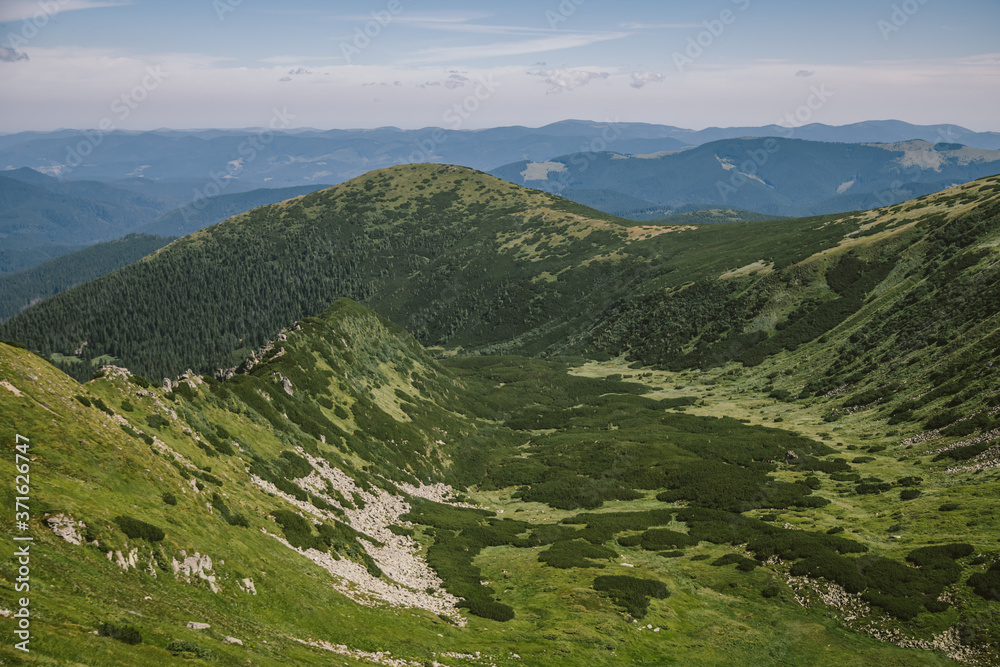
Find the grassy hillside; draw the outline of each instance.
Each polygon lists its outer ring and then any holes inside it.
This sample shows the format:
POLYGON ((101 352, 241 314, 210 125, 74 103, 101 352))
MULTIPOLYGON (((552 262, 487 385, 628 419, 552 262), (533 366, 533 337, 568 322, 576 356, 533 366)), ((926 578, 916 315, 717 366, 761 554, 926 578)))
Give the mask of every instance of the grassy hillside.
MULTIPOLYGON (((546 193, 521 188, 468 169, 417 164, 375 172, 338 187, 255 210, 185 238, 121 272, 70 290, 11 319, 0 328, 0 336, 21 341, 51 357, 80 379, 89 377, 94 359, 112 359, 154 377, 177 374, 187 368, 208 371, 237 361, 296 319, 320 312, 331 300, 344 295, 364 302, 415 334, 422 343, 491 352, 539 352, 564 348, 586 331, 602 326, 603 313, 650 279, 666 274, 697 276, 705 271, 691 260, 727 258, 710 245, 722 243, 730 261, 749 250, 738 237, 743 227, 724 233, 692 226, 646 225, 618 219, 546 193)), ((827 232, 800 234, 815 222, 760 224, 761 243, 781 251, 780 261, 792 263, 840 242, 843 234, 858 228, 849 220, 827 232)))
POLYGON ((164 246, 172 239, 142 234, 131 234, 120 239, 91 246, 83 250, 54 259, 28 270, 0 276, 0 321, 5 320, 30 305, 67 289, 111 272, 138 260, 164 246))
MULTIPOLYGON (((993 615, 997 527, 987 502, 997 482, 995 469, 977 476, 949 474, 924 445, 911 452, 892 440, 823 424, 818 406, 781 407, 727 373, 633 371, 618 363, 479 357, 436 363, 405 332, 354 303, 344 301, 292 327, 239 368, 215 378, 186 375, 162 388, 114 367, 82 386, 25 350, 0 344, 0 428, 13 453, 18 434, 29 439, 31 502, 32 570, 33 658, 49 664, 169 664, 203 660, 217 664, 321 664, 335 658, 350 664, 386 664, 387 655, 410 664, 627 664, 672 659, 684 664, 938 665, 955 656, 971 664, 992 664, 1000 629, 993 615)), ((0 563, 0 584, 14 600, 14 564, 0 563)), ((9 644, 0 649, 13 665, 20 656, 9 644)), ((13 507, 15 487, 6 485, 1 493, 13 507)), ((2 464, 14 479, 13 455, 2 464)))
POLYGON ((118 273, 68 291, 11 319, 1 327, 3 337, 19 340, 60 360, 83 359, 79 367, 64 366, 80 378, 89 377, 91 359, 113 357, 139 372, 158 377, 176 374, 189 367, 203 371, 233 364, 295 320, 320 312, 334 299, 344 295, 370 304, 427 343, 455 345, 507 345, 518 335, 527 339, 518 345, 538 350, 568 337, 591 323, 610 297, 623 294, 648 266, 648 259, 616 252, 656 229, 628 229, 628 223, 547 194, 523 189, 469 169, 421 165, 377 171, 338 187, 255 210, 182 239, 118 273))
MULTIPOLYGON (((703 278, 690 281, 691 274, 681 271, 651 282, 635 292, 607 316, 612 325, 591 335, 593 346, 615 355, 625 348, 634 362, 674 369, 718 366, 734 361, 759 368, 780 396, 828 399, 837 396, 829 419, 862 407, 891 411, 894 422, 926 420, 943 408, 956 409, 955 419, 983 408, 998 381, 995 365, 1000 296, 1000 257, 997 253, 1000 225, 1000 179, 991 178, 891 208, 812 222, 812 235, 829 234, 839 236, 837 246, 799 261, 777 258, 765 235, 752 238, 738 236, 739 226, 714 227, 741 247, 729 253, 715 245, 720 261, 693 254, 703 278)), ((745 230, 801 222, 748 224, 745 230)))
POLYGON ((424 165, 376 172, 345 185, 251 212, 176 242, 143 261, 26 310, 0 327, 0 336, 27 343, 79 378, 88 378, 96 364, 117 360, 138 372, 160 378, 191 368, 202 372, 233 365, 296 319, 322 311, 327 302, 343 294, 362 299, 427 344, 487 353, 580 353, 595 358, 625 356, 634 363, 677 371, 737 363, 762 369, 775 396, 828 401, 830 419, 872 404, 892 423, 928 421, 938 409, 959 419, 984 407, 996 381, 996 348, 1000 179, 989 178, 893 207, 838 216, 716 225, 645 225, 608 217, 540 192, 524 190, 469 170, 424 165))
MULTIPOLYGON (((998 624, 990 614, 997 524, 987 504, 997 473, 954 477, 926 454, 898 462, 899 446, 848 431, 832 436, 815 406, 784 407, 792 428, 783 430, 754 408, 775 403, 720 372, 632 371, 616 363, 481 357, 436 363, 405 332, 354 303, 344 301, 291 327, 242 366, 216 378, 187 375, 162 388, 114 367, 82 386, 27 351, 0 343, 0 426, 5 443, 28 438, 32 497, 28 529, 32 542, 32 658, 48 664, 291 664, 388 664, 389 657, 411 664, 632 664, 669 659, 685 664, 946 665, 948 654, 975 665, 994 662, 998 624), (922 494, 901 508, 896 497, 911 489, 922 494), (858 489, 866 485, 888 485, 881 495, 858 489)), ((14 563, 0 563, 0 586, 14 599, 14 563)), ((23 658, 9 644, 0 649, 11 665, 23 658)), ((7 484, 2 494, 13 507, 15 488, 7 484)), ((14 456, 1 464, 13 480, 14 456)))
POLYGON ((703 209, 677 213, 653 220, 658 223, 677 224, 729 223, 736 222, 750 222, 768 220, 773 220, 774 217, 752 211, 737 209, 720 208, 718 209, 703 209))

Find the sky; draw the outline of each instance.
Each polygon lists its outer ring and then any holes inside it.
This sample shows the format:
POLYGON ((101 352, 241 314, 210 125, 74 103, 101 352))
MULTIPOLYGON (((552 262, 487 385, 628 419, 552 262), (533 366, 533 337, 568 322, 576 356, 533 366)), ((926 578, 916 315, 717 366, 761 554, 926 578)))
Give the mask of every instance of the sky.
POLYGON ((501 2, 445 2, 441 0, 362 0, 349 2, 305 0, 0 0, 0 133, 63 128, 145 130, 160 128, 371 128, 376 127, 474 129, 510 125, 540 126, 565 119, 656 123, 698 129, 714 126, 801 125, 812 121, 836 125, 892 118, 918 124, 952 123, 978 131, 1000 131, 1000 0, 841 0, 833 3, 796 0, 505 0, 501 2))

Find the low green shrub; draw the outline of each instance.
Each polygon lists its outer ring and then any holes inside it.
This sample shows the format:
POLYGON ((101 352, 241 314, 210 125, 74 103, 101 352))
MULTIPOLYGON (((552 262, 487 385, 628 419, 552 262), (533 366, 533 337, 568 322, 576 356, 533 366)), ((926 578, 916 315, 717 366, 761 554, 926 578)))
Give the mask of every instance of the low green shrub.
POLYGON ((153 525, 126 515, 120 515, 113 520, 130 539, 144 539, 151 542, 156 542, 161 541, 165 538, 165 534, 163 530, 153 525))
POLYGON ((185 640, 174 640, 166 645, 166 650, 176 655, 189 654, 192 656, 208 661, 212 660, 214 656, 209 649, 191 641, 185 640))
POLYGON ((149 415, 145 418, 146 423, 152 428, 160 429, 161 430, 165 427, 169 426, 170 422, 161 415, 157 414, 149 415))
POLYGON ((577 539, 557 542, 547 549, 539 554, 538 560, 554 567, 562 569, 591 567, 604 568, 607 564, 595 562, 589 559, 603 559, 608 560, 617 558, 618 554, 614 550, 591 544, 586 541, 577 539))
POLYGON ((740 571, 751 571, 762 564, 758 561, 754 560, 745 557, 738 554, 731 553, 724 555, 711 563, 712 566, 718 567, 735 564, 740 571))
POLYGON ((98 631, 99 636, 108 637, 129 645, 137 645, 142 643, 142 637, 140 632, 133 626, 127 623, 121 622, 104 622, 99 626, 98 631))
POLYGON ((660 581, 620 575, 603 575, 595 578, 593 585, 595 591, 607 593, 615 604, 637 619, 643 618, 647 611, 651 598, 665 599, 671 594, 664 583, 660 581))
POLYGON ((761 593, 762 597, 767 598, 773 598, 779 596, 781 591, 780 587, 774 584, 770 584, 762 589, 761 593))

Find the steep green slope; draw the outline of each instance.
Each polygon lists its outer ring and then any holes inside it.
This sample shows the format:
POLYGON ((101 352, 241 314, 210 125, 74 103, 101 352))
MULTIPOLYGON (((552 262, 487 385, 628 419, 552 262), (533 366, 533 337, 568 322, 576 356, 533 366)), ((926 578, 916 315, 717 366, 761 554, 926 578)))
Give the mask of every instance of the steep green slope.
POLYGON ((893 413, 894 421, 928 419, 934 412, 919 410, 939 398, 945 399, 936 409, 957 408, 953 421, 983 407, 1000 380, 995 362, 1000 311, 1000 179, 990 178, 903 205, 816 223, 812 234, 834 233, 844 225, 860 226, 843 234, 837 246, 800 262, 770 262, 774 251, 756 239, 744 240, 745 251, 760 253, 756 262, 744 253, 743 266, 702 263, 702 278, 690 282, 668 276, 643 286, 608 315, 610 326, 591 335, 593 345, 614 355, 625 349, 633 360, 672 369, 719 366, 735 360, 749 366, 764 364, 756 376, 767 375, 783 396, 819 397, 843 394, 832 413, 877 403, 893 413))
MULTIPOLYGON (((890 460, 838 462, 839 448, 793 432, 685 412, 702 410, 688 397, 639 396, 667 378, 644 373, 646 385, 567 375, 565 363, 507 357, 456 360, 442 368, 404 332, 354 303, 341 301, 317 317, 300 322, 223 379, 185 375, 161 389, 121 369, 105 369, 99 378, 81 386, 26 351, 0 344, 0 428, 12 454, 1 465, 13 481, 16 444, 26 438, 31 489, 28 528, 11 531, 31 537, 31 655, 54 664, 177 664, 199 658, 219 664, 324 664, 334 658, 350 664, 387 664, 389 657, 411 664, 629 664, 667 654, 686 664, 777 664, 792 659, 813 664, 945 664, 944 653, 988 662, 996 626, 976 589, 992 561, 994 523, 985 521, 964 533, 947 555, 917 550, 941 538, 917 533, 898 546, 862 530, 861 512, 873 496, 842 492, 831 469, 886 474, 896 488, 908 488, 890 460), (847 582, 849 604, 822 602, 840 596, 817 557, 860 573, 847 582), (789 447, 798 453, 803 465, 777 464, 789 447), (473 485, 466 498, 440 484, 473 485), (864 626, 846 619, 859 604, 864 626), (902 572, 913 590, 898 590, 902 572), (477 510, 455 500, 482 502, 477 510)), ((0 586, 15 599, 16 563, 0 562, 0 586)), ((3 498, 14 507, 15 486, 3 485, 3 498)), ((0 649, 13 664, 20 654, 8 643, 0 649)), ((938 500, 960 491, 940 488, 938 500)))
MULTIPOLYGON (((24 342, 81 378, 112 359, 155 377, 233 365, 283 327, 345 293, 361 299, 414 334, 424 344, 464 348, 465 352, 542 353, 574 351, 595 357, 625 355, 637 363, 675 370, 740 362, 750 367, 781 356, 787 382, 775 375, 775 389, 796 396, 821 396, 842 387, 899 398, 904 384, 913 396, 935 390, 973 410, 983 390, 996 381, 994 358, 999 276, 997 258, 999 180, 995 176, 893 207, 838 216, 716 225, 642 225, 605 217, 544 193, 527 191, 469 170, 419 165, 376 172, 345 185, 249 213, 175 243, 135 265, 41 303, 0 326, 0 336, 24 342), (938 378, 957 375, 964 379, 938 390, 938 378)), ((929 416, 903 406, 895 420, 929 416)))
POLYGON ((775 219, 774 217, 752 211, 737 209, 721 208, 717 209, 704 209, 672 214, 652 221, 663 224, 692 224, 715 223, 750 222, 775 219))
MULTIPOLYGON (((548 194, 529 191, 468 169, 421 165, 377 171, 338 187, 249 212, 180 240, 125 270, 61 294, 3 324, 1 336, 21 341, 47 354, 89 360, 110 355, 134 370, 158 377, 176 374, 189 367, 204 371, 231 364, 299 318, 322 311, 334 299, 343 295, 364 301, 417 335, 422 342, 455 345, 509 344, 517 336, 531 337, 519 345, 537 350, 576 333, 612 298, 623 293, 647 268, 647 259, 616 252, 647 231, 548 194)), ((86 363, 71 371, 83 379, 92 371, 86 363)))
MULTIPOLYGON (((600 326, 603 312, 655 276, 667 274, 694 276, 704 273, 698 262, 730 262, 758 249, 744 246, 741 226, 726 233, 692 226, 646 225, 613 218, 552 195, 524 189, 465 168, 416 165, 375 172, 335 188, 255 210, 176 242, 143 261, 42 303, 1 325, 0 336, 20 341, 56 359, 78 378, 90 377, 92 360, 113 358, 139 372, 162 378, 190 368, 205 371, 232 364, 296 319, 319 312, 332 300, 343 295, 363 301, 416 335, 422 343, 491 352, 514 351, 533 353, 562 349, 589 329, 600 326)), ((858 228, 849 221, 819 233, 801 234, 817 225, 809 221, 761 223, 754 231, 776 261, 792 263, 840 242, 844 234, 858 228)))
POLYGON ((5 320, 31 304, 70 288, 111 272, 134 262, 166 245, 172 239, 142 234, 131 234, 120 239, 98 244, 77 252, 66 255, 21 272, 0 276, 0 321, 5 320))

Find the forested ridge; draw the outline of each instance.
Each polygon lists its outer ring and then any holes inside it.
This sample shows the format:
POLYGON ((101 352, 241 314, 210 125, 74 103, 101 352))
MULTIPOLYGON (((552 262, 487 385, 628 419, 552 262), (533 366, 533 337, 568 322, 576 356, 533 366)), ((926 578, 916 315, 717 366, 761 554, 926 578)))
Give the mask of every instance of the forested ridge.
POLYGON ((864 376, 879 365, 916 349, 905 339, 951 341, 968 323, 971 312, 995 314, 997 211, 1000 181, 993 177, 882 210, 801 219, 698 225, 640 224, 608 216, 551 195, 505 183, 466 168, 414 164, 375 172, 337 187, 254 210, 177 241, 140 262, 45 301, 0 326, 0 337, 24 342, 79 378, 88 378, 95 364, 113 361, 154 377, 175 375, 189 368, 203 373, 234 365, 293 321, 318 313, 342 295, 360 301, 408 330, 424 345, 460 348, 466 353, 579 353, 600 359, 625 353, 631 361, 669 369, 704 368, 735 361, 751 365, 810 343, 834 343, 827 379, 812 379, 809 391, 823 393, 864 376))
POLYGON ((172 239, 145 234, 129 234, 121 239, 97 244, 86 249, 51 260, 31 269, 11 274, 0 276, 0 320, 6 319, 35 302, 123 267, 134 262, 166 245, 172 239))

